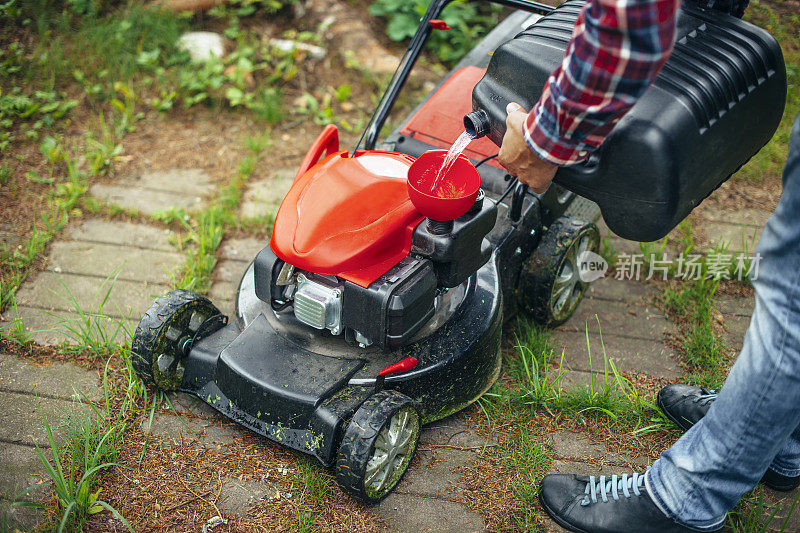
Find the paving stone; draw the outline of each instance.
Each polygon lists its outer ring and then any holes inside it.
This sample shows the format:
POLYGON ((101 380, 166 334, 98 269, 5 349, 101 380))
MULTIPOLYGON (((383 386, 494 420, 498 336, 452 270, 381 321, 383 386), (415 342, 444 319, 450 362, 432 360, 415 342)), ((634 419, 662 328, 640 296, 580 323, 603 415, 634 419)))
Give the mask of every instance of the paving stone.
POLYGON ((92 219, 70 227, 66 231, 67 237, 74 240, 129 246, 145 249, 168 251, 175 251, 175 247, 170 243, 173 233, 169 230, 142 224, 92 219))
POLYGON ((205 170, 194 168, 189 169, 170 169, 145 172, 140 175, 130 176, 118 183, 138 188, 158 191, 165 191, 188 196, 206 195, 212 192, 215 187, 209 174, 205 170))
POLYGON ((35 442, 41 447, 50 447, 43 421, 43 416, 48 422, 55 435, 60 433, 59 428, 68 425, 70 419, 79 416, 92 416, 93 410, 88 404, 7 392, 0 392, 0 405, 4 406, 0 413, 0 442, 19 444, 33 446, 35 442))
POLYGON ((385 531, 395 533, 419 533, 423 532, 438 533, 461 533, 484 532, 486 528, 480 516, 469 510, 464 504, 435 498, 411 495, 394 492, 373 508, 379 518, 385 521, 387 527, 385 531))
POLYGON ((762 209, 748 208, 738 208, 734 210, 726 210, 710 204, 703 203, 694 210, 693 215, 697 218, 713 222, 719 222, 752 227, 754 226, 763 227, 771 215, 770 211, 762 209))
POLYGON ((282 169, 276 171, 270 178, 250 183, 248 188, 244 193, 240 210, 240 216, 247 218, 259 217, 269 214, 274 214, 277 210, 281 202, 291 186, 297 169, 282 169))
POLYGON ((741 349, 743 345, 745 335, 750 324, 751 318, 748 316, 727 316, 724 321, 725 329, 723 336, 726 342, 737 351, 741 349))
POLYGON ((673 325, 664 317, 663 312, 652 305, 644 305, 632 302, 621 302, 607 301, 591 298, 585 300, 580 304, 572 318, 560 327, 561 330, 586 332, 587 328, 590 333, 600 331, 604 336, 608 334, 624 335, 628 337, 647 339, 662 339, 664 333, 673 329, 673 325))
POLYGON ((488 439, 479 435, 466 424, 456 415, 432 423, 425 426, 420 436, 420 447, 427 444, 436 445, 444 445, 455 446, 463 448, 478 448, 494 442, 492 439, 488 439))
MULTIPOLYGON (((39 273, 33 281, 23 284, 16 296, 17 305, 35 307, 41 309, 60 311, 77 312, 76 304, 82 312, 89 313, 98 312, 99 304, 105 297, 109 285, 101 286, 104 279, 64 273, 60 274, 47 271, 39 273)), ((112 317, 133 319, 137 321, 152 303, 154 299, 168 292, 168 286, 145 282, 116 280, 103 309, 104 314, 112 317)))
MULTIPOLYGON (((47 486, 41 483, 49 479, 45 468, 36 454, 35 449, 25 445, 2 443, 0 447, 0 492, 0 499, 14 501, 18 499, 29 500, 36 499, 46 493, 47 486), (41 484, 41 489, 36 489, 23 493, 28 487, 41 484)), ((49 453, 48 449, 44 448, 45 453, 49 453)))
POLYGON ((234 424, 218 418, 214 420, 189 418, 170 414, 156 413, 151 424, 149 419, 143 420, 141 424, 143 431, 161 438, 167 438, 179 443, 183 437, 183 442, 196 440, 199 445, 206 448, 215 448, 229 444, 245 430, 234 424))
POLYGON ((56 273, 88 275, 98 278, 93 282, 99 286, 102 282, 107 287, 121 280, 126 280, 165 284, 174 279, 174 275, 185 263, 185 256, 174 251, 153 250, 124 246, 81 241, 59 241, 52 244, 47 269, 56 273))
POLYGON ((405 476, 398 490, 404 493, 452 499, 458 499, 461 492, 458 487, 460 475, 459 468, 468 464, 476 457, 475 452, 449 448, 432 448, 421 443, 414 457, 414 464, 405 476))
MULTIPOLYGON (((765 499, 768 505, 781 507, 777 511, 770 525, 773 531, 794 532, 800 532, 800 505, 796 505, 792 514, 788 521, 785 528, 781 529, 793 504, 794 500, 797 496, 797 490, 786 493, 774 491, 764 487, 764 491, 765 499)), ((772 507, 767 509, 766 513, 772 513, 772 507)))
MULTIPOLYGON (((224 478, 217 502, 219 508, 225 516, 233 515, 242 517, 246 516, 249 508, 255 505, 260 501, 267 499, 277 491, 274 486, 256 481, 241 481, 234 479, 224 478)), ((210 486, 207 488, 217 488, 210 486)))
POLYGON ((746 297, 742 298, 738 297, 715 297, 715 303, 720 312, 724 315, 751 316, 754 309, 754 297, 746 297))
MULTIPOLYGON (((27 306, 18 306, 18 316, 23 322, 25 328, 32 340, 43 345, 57 345, 62 343, 75 344, 79 343, 70 328, 81 331, 81 327, 85 325, 85 318, 75 313, 64 311, 49 311, 27 306)), ((139 321, 119 318, 93 315, 91 319, 92 323, 92 332, 98 337, 102 335, 109 340, 118 344, 123 344, 131 339, 139 321)))
MULTIPOLYGON (((580 370, 560 369, 554 365, 549 372, 550 382, 556 385, 562 390, 572 390, 590 387, 593 379, 596 387, 605 387, 607 383, 604 375, 598 372, 591 372, 580 370)), ((611 385, 616 386, 614 379, 610 378, 611 385)))
POLYGON ((269 244, 268 240, 252 238, 245 238, 241 239, 227 239, 220 247, 218 255, 220 259, 237 261, 249 263, 253 260, 258 253, 269 244))
POLYGON ((754 252, 759 239, 760 239, 763 227, 744 226, 735 224, 717 223, 707 223, 703 228, 708 240, 707 250, 712 251, 718 246, 726 246, 726 253, 734 254, 743 253, 747 256, 751 256, 754 252))
POLYGON ((103 398, 102 391, 98 385, 98 376, 96 372, 88 371, 74 365, 65 363, 54 363, 50 365, 35 365, 22 359, 9 355, 0 355, 0 391, 32 394, 41 393, 51 397, 72 400, 82 400, 84 395, 91 400, 99 400, 103 398))
MULTIPOLYGON (((590 353, 587 347, 586 333, 556 330, 552 335, 552 341, 564 350, 564 365, 567 369, 602 372, 604 365, 603 347, 607 358, 614 362, 618 371, 641 372, 656 377, 671 379, 681 376, 682 372, 678 364, 671 356, 672 350, 662 343, 657 341, 624 337, 604 333, 601 341, 600 336, 590 333, 589 346, 591 350, 591 364, 589 358, 590 353)), ((556 350, 557 357, 560 350, 556 350)))
POLYGON ((552 441, 555 454, 561 458, 567 458, 578 459, 588 457, 595 458, 604 456, 608 451, 605 445, 592 442, 586 435, 579 432, 567 431, 563 431, 552 434, 552 441))
POLYGON ((5 520, 8 524, 12 532, 16 533, 16 528, 20 531, 38 531, 37 526, 39 523, 45 520, 46 516, 43 510, 30 507, 12 505, 11 502, 0 499, 0 525, 5 520))
POLYGON ((645 282, 632 280, 618 280, 613 277, 605 277, 591 283, 587 289, 585 297, 601 300, 607 300, 625 302, 650 303, 653 297, 659 292, 655 286, 645 282))
POLYGON ((125 208, 136 209, 143 213, 150 214, 172 208, 194 209, 204 204, 204 197, 212 193, 215 187, 207 173, 200 169, 172 169, 159 171, 147 172, 141 175, 129 177, 113 184, 94 184, 90 190, 92 195, 125 208))
POLYGON ((219 413, 212 407, 197 397, 186 393, 179 392, 169 394, 169 399, 172 407, 175 413, 188 415, 210 419, 218 419, 219 413))
MULTIPOLYGON (((630 473, 634 471, 642 471, 653 461, 648 457, 635 457, 611 451, 604 443, 596 443, 585 433, 574 431, 562 431, 553 434, 552 439, 554 450, 554 454, 557 460, 569 462, 571 468, 578 468, 572 473, 584 474, 588 473, 592 474, 601 470, 601 474, 609 473, 607 466, 611 464, 612 473, 630 473)), ((570 473, 560 471, 554 472, 551 466, 551 473, 570 473)))
POLYGON ((618 469, 611 466, 600 466, 584 461, 574 461, 568 460, 556 459, 551 462, 550 468, 548 473, 553 474, 567 474, 590 475, 599 475, 616 473, 618 469))
POLYGON ((186 196, 169 192, 139 189, 132 189, 128 186, 120 185, 95 184, 90 189, 91 194, 99 199, 126 209, 134 209, 143 214, 151 215, 157 212, 166 211, 172 208, 190 210, 202 207, 204 203, 202 196, 186 196))

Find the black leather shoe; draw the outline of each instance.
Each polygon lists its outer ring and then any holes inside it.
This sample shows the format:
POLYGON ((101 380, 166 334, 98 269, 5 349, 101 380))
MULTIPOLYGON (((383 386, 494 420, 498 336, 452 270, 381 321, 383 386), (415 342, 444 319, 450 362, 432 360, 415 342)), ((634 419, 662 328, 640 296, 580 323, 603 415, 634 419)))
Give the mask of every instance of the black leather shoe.
MULTIPOLYGON (((579 533, 687 533, 697 531, 672 521, 657 508, 651 499, 644 485, 644 474, 635 474, 631 476, 604 476, 548 475, 543 479, 540 490, 540 498, 546 512, 561 526, 571 531, 579 533)), ((721 527, 714 531, 723 531, 721 527)))
MULTIPOLYGON (((671 384, 661 389, 657 396, 657 403, 662 412, 671 420, 681 428, 686 431, 700 420, 708 411, 711 405, 716 399, 718 391, 684 384, 671 384)), ((787 492, 792 491, 800 486, 800 476, 791 477, 782 475, 772 470, 768 469, 760 481, 767 487, 776 491, 787 492)))
POLYGON ((717 391, 683 384, 672 384, 663 388, 658 392, 657 399, 658 406, 667 417, 682 429, 686 431, 701 419, 708 411, 711 405, 717 396, 717 391))
POLYGON ((783 492, 789 492, 797 489, 800 485, 800 476, 791 477, 782 475, 770 469, 768 469, 762 478, 761 481, 765 486, 773 490, 783 492))

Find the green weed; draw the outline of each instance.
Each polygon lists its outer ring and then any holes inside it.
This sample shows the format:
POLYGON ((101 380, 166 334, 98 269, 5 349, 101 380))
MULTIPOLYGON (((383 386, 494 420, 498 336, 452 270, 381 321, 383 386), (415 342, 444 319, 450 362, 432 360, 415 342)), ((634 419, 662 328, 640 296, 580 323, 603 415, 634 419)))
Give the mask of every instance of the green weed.
POLYGON ((24 324, 22 319, 19 314, 15 298, 12 297, 11 302, 12 314, 12 318, 10 322, 0 329, 0 336, 11 341, 20 346, 26 346, 31 340, 31 336, 24 324))
POLYGON ((563 355, 558 359, 549 337, 549 331, 521 317, 518 321, 518 336, 516 346, 516 357, 510 360, 510 367, 517 380, 517 386, 509 392, 490 391, 484 396, 492 401, 509 402, 513 405, 524 406, 532 412, 544 411, 554 416, 571 415, 600 416, 610 421, 622 424, 638 433, 647 433, 675 427, 662 414, 655 404, 641 395, 629 380, 620 374, 605 352, 601 333, 600 342, 601 357, 603 361, 602 373, 596 374, 592 359, 592 348, 587 330, 586 339, 590 362, 589 382, 585 385, 563 386, 563 355))
POLYGON ((728 514, 727 525, 733 533, 767 533, 771 532, 784 533, 795 510, 800 496, 799 490, 789 508, 786 516, 782 521, 777 518, 778 514, 782 509, 781 505, 771 505, 766 502, 763 487, 758 487, 751 492, 751 497, 755 492, 755 498, 745 497, 733 511, 728 514))
POLYGON ((786 68, 788 89, 785 109, 783 118, 776 133, 767 145, 758 152, 737 174, 737 178, 759 183, 768 177, 780 176, 787 155, 790 131, 794 119, 800 112, 800 34, 797 30, 800 20, 797 15, 791 16, 782 16, 764 2, 757 0, 752 0, 744 18, 768 30, 782 46, 786 68))
POLYGON ((59 448, 47 419, 42 416, 50 447, 50 452, 46 453, 36 443, 36 453, 51 479, 56 496, 57 504, 56 515, 60 518, 57 528, 58 533, 65 530, 75 531, 81 529, 83 524, 89 516, 106 509, 116 516, 130 531, 134 531, 125 518, 109 504, 99 498, 100 489, 91 493, 94 477, 98 472, 117 465, 112 462, 104 462, 113 446, 112 442, 118 428, 112 427, 102 432, 96 430, 93 421, 82 422, 79 431, 87 430, 84 424, 90 424, 88 431, 76 433, 65 463, 59 455, 59 448))
POLYGON ((706 373, 701 379, 706 382, 711 378, 720 378, 719 372, 714 372, 728 353, 728 349, 722 337, 714 328, 713 319, 715 312, 714 295, 719 284, 718 280, 703 278, 682 283, 676 287, 666 286, 660 300, 670 317, 678 323, 681 332, 678 339, 679 347, 693 368, 706 373))
POLYGON ((96 310, 88 310, 83 308, 73 292, 59 275, 58 280, 64 290, 64 294, 56 293, 78 317, 73 318, 64 318, 53 312, 46 312, 58 321, 56 325, 78 344, 80 349, 88 349, 96 356, 106 356, 119 351, 119 343, 125 339, 131 337, 131 332, 127 330, 124 320, 120 319, 113 319, 107 316, 104 309, 109 299, 119 273, 119 268, 101 282, 98 288, 98 302, 96 310))
MULTIPOLYGON (((453 29, 445 32, 433 32, 429 40, 429 49, 435 52, 438 58, 445 63, 454 63, 466 54, 497 22, 500 9, 493 5, 480 6, 463 1, 456 1, 448 5, 439 16, 453 29)), ((376 0, 369 6, 369 12, 373 15, 387 18, 386 33, 394 41, 403 41, 413 36, 421 18, 426 12, 429 2, 425 0, 376 0)))

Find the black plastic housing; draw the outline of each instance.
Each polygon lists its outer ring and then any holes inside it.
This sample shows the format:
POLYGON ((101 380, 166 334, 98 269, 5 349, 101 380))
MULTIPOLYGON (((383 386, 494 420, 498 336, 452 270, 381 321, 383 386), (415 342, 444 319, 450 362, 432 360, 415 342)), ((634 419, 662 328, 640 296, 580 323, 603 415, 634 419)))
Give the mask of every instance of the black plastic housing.
POLYGON ((492 246, 485 238, 494 226, 497 218, 497 208, 494 202, 480 200, 469 212, 453 221, 453 227, 446 233, 437 232, 435 228, 424 222, 418 225, 413 234, 411 252, 426 257, 433 262, 440 287, 449 288, 458 286, 489 260, 492 252, 492 246))
POLYGON ((344 281, 342 320, 343 325, 359 332, 382 349, 389 350, 402 346, 417 332, 434 313, 434 300, 436 295, 437 281, 431 261, 408 256, 385 274, 366 288, 344 281))
MULTIPOLYGON (((623 238, 650 242, 665 236, 706 197, 753 156, 772 137, 782 117, 786 96, 786 73, 780 45, 767 31, 731 16, 686 2, 679 12, 676 48, 653 84, 587 162, 559 169, 555 181, 572 191, 597 202, 610 229, 623 238)), ((514 100, 529 109, 535 104, 550 73, 561 63, 583 1, 569 0, 493 52, 486 74, 473 90, 473 109, 485 111, 489 118, 489 137, 500 146, 505 130, 506 104, 514 100)))

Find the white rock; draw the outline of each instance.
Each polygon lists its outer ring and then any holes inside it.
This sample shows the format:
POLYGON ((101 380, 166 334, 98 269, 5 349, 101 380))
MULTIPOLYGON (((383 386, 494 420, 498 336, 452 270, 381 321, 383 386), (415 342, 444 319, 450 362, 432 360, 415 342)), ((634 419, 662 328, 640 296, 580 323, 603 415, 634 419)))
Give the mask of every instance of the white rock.
POLYGON ((221 59, 225 54, 225 38, 218 33, 203 31, 185 33, 178 40, 177 45, 180 49, 185 50, 189 53, 193 61, 205 61, 214 56, 221 59))
POLYGON ((269 44, 274 47, 284 52, 291 52, 295 50, 301 50, 305 51, 314 59, 320 60, 324 58, 327 52, 324 48, 314 45, 306 43, 283 39, 270 39, 269 44))

